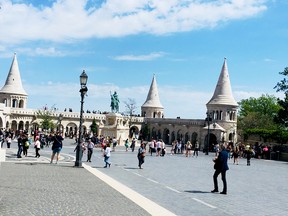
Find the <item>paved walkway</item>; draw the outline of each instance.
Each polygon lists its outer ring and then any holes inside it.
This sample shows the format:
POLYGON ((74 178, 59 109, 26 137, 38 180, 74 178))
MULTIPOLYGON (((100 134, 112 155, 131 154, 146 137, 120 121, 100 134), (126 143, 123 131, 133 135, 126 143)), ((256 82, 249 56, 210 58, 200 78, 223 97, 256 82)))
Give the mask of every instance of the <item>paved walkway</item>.
MULTIPOLYGON (((16 147, 7 150, 6 161, 1 163, 0 168, 0 215, 88 215, 168 215, 179 215, 183 216, 198 215, 233 215, 237 216, 248 215, 258 216, 267 215, 287 215, 288 207, 286 202, 288 198, 288 187, 286 186, 288 177, 288 163, 276 161, 258 160, 252 160, 251 166, 247 167, 243 158, 238 166, 229 161, 230 169, 227 174, 228 186, 228 195, 213 194, 209 192, 213 186, 212 178, 213 172, 213 154, 207 155, 200 154, 198 158, 187 158, 183 155, 173 155, 168 154, 164 157, 146 156, 143 171, 137 168, 136 152, 125 152, 124 148, 118 147, 116 152, 113 152, 111 157, 112 165, 110 169, 104 169, 103 158, 99 149, 95 149, 91 163, 83 163, 84 168, 75 168, 73 162, 75 154, 73 145, 66 143, 61 155, 59 164, 49 164, 49 158, 51 153, 50 149, 41 150, 39 159, 34 158, 34 153, 31 149, 27 158, 16 159, 16 147)), ((222 190, 222 183, 219 175, 219 185, 222 190)))

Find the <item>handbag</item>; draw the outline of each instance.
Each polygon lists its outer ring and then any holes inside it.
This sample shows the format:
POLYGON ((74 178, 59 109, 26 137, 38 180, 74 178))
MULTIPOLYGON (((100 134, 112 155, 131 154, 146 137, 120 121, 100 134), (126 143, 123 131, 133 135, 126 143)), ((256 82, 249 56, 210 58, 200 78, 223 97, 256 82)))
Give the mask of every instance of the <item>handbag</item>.
POLYGON ((27 140, 25 143, 25 147, 29 147, 29 142, 27 140))

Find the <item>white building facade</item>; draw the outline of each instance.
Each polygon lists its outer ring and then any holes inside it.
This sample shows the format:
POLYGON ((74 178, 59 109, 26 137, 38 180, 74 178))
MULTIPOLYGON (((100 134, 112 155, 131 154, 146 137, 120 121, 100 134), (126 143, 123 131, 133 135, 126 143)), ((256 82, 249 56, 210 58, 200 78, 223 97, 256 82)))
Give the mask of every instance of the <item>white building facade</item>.
MULTIPOLYGON (((141 107, 141 117, 129 117, 116 113, 101 114, 89 113, 83 113, 83 125, 85 134, 89 132, 94 118, 97 125, 97 134, 118 138, 120 144, 126 139, 133 136, 139 139, 149 140, 153 137, 155 139, 162 139, 167 144, 171 144, 175 139, 180 140, 186 143, 189 139, 194 145, 197 140, 200 145, 200 149, 207 148, 208 145, 211 150, 214 144, 224 142, 237 142, 237 104, 232 94, 226 58, 224 61, 214 93, 210 101, 206 104, 207 110, 207 119, 173 119, 164 117, 164 108, 161 104, 155 75, 153 77, 146 101, 141 107)), ((11 129, 15 131, 20 130, 25 130, 29 131, 37 129, 41 130, 40 125, 40 119, 37 119, 36 110, 27 108, 27 103, 28 95, 23 88, 16 53, 14 57, 4 85, 0 91, 0 128, 11 129)), ((74 112, 60 112, 56 111, 51 113, 51 116, 58 129, 62 130, 67 136, 72 135, 77 135, 79 128, 80 113, 74 112)))

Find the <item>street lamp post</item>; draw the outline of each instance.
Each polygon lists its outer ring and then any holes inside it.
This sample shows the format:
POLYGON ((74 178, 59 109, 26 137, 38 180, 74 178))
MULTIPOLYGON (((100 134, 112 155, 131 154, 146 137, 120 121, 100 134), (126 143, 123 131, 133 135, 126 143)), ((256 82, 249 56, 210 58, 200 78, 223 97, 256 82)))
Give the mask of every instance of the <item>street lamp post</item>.
POLYGON ((63 113, 59 114, 58 118, 59 122, 59 130, 61 133, 62 135, 62 125, 61 125, 63 118, 63 114, 61 114, 63 113))
POLYGON ((86 86, 88 78, 87 74, 86 74, 84 69, 82 73, 80 76, 80 82, 81 88, 79 92, 80 92, 81 98, 80 118, 79 129, 79 136, 77 145, 76 156, 75 167, 82 167, 82 145, 81 145, 83 134, 83 130, 82 126, 83 120, 83 110, 84 98, 88 90, 87 86, 86 86))
POLYGON ((210 137, 210 113, 207 112, 207 121, 208 125, 207 136, 207 144, 206 155, 210 154, 209 153, 209 149, 210 137))

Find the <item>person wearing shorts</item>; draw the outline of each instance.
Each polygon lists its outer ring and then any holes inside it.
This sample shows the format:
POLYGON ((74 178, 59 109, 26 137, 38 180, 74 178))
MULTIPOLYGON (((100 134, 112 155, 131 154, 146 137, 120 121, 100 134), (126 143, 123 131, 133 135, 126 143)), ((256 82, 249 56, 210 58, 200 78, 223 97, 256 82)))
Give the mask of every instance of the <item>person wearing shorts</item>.
POLYGON ((58 162, 60 157, 60 153, 62 149, 62 144, 63 138, 60 133, 61 132, 56 132, 56 135, 52 136, 52 143, 53 141, 52 148, 52 152, 51 159, 50 163, 52 164, 54 159, 55 153, 56 155, 56 165, 58 162))

